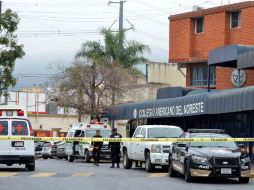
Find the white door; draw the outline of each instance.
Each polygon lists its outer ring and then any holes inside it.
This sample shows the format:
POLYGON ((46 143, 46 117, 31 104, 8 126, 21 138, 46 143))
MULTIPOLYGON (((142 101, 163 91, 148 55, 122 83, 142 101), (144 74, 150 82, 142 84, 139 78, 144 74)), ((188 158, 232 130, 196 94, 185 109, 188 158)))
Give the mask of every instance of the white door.
MULTIPOLYGON (((35 155, 35 150, 34 141, 32 140, 10 140, 10 155, 35 155)), ((13 119, 11 120, 9 120, 9 126, 11 126, 10 135, 14 137, 21 136, 27 136, 27 137, 31 136, 31 131, 30 129, 31 127, 27 120, 23 120, 13 119)))
MULTIPOLYGON (((144 161, 145 161, 144 151, 145 149, 146 143, 141 142, 137 142, 137 150, 136 154, 137 160, 144 161)), ((147 130, 146 128, 142 128, 142 129, 139 136, 141 138, 146 138, 147 130)))
MULTIPOLYGON (((137 152, 139 144, 139 142, 130 142, 132 144, 130 145, 131 151, 130 149, 131 156, 130 154, 131 159, 137 160, 138 156, 137 158, 137 152)), ((137 128, 134 133, 133 136, 133 138, 137 138, 140 133, 141 129, 142 129, 141 127, 137 127, 137 128)))
MULTIPOLYGON (((9 155, 10 153, 10 144, 9 140, 0 140, 0 155, 9 155)), ((10 127, 8 127, 8 121, 6 120, 2 120, 1 118, 0 123, 0 138, 1 136, 4 137, 9 135, 10 127)))

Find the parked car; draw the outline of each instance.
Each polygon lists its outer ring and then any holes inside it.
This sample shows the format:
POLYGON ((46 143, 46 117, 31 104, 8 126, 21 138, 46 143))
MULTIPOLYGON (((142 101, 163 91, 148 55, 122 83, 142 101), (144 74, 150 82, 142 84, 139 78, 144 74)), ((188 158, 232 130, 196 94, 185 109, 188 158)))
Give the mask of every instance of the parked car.
POLYGON ((41 157, 42 153, 42 149, 45 142, 35 142, 35 156, 37 157, 41 157))
POLYGON ((61 159, 64 158, 67 160, 67 156, 65 152, 65 143, 66 145, 65 141, 61 142, 60 142, 56 144, 57 148, 57 153, 56 154, 57 158, 61 159))
MULTIPOLYGON (((125 169, 131 169, 133 161, 145 162, 145 167, 147 172, 153 172, 156 166, 161 166, 163 170, 167 171, 168 167, 168 155, 172 145, 172 142, 124 142, 122 147, 123 157, 123 164, 125 169)), ((142 126, 138 126, 135 131, 132 138, 177 138, 184 132, 180 127, 167 125, 144 125, 142 126)))
MULTIPOLYGON (((170 177, 175 177, 178 173, 183 174, 186 182, 191 182, 194 177, 208 177, 231 178, 239 178, 239 183, 248 183, 251 169, 250 159, 247 153, 241 152, 241 146, 239 146, 234 142, 229 142, 225 141, 223 142, 178 142, 174 143, 168 158, 168 168, 169 166, 168 172, 170 177)), ((224 130, 209 129, 205 130, 199 129, 190 129, 189 131, 183 134, 180 138, 231 138, 224 130)))
POLYGON ((43 145, 42 152, 42 158, 45 159, 52 158, 56 156, 57 150, 57 145, 55 145, 59 142, 47 142, 43 145))

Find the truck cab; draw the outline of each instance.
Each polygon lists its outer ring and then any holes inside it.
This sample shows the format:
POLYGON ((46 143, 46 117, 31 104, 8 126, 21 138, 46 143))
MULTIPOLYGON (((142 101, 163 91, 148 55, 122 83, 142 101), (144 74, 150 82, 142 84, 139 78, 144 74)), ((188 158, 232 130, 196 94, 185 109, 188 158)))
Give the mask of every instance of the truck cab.
MULTIPOLYGON (((1 140, 0 145, 0 164, 6 164, 7 166, 11 166, 14 164, 25 164, 25 167, 30 171, 35 171, 35 146, 33 140, 15 140, 9 139, 11 140, 1 140)), ((7 105, 3 106, 0 106, 0 137, 13 137, 13 138, 21 136, 24 137, 28 137, 33 136, 33 133, 31 124, 27 118, 27 114, 24 107, 16 106, 12 106, 7 105)))
MULTIPOLYGON (((96 130, 100 130, 101 136, 108 139, 111 134, 111 128, 107 125, 104 124, 100 122, 92 122, 88 123, 82 122, 78 122, 80 123, 73 123, 71 128, 70 128, 68 132, 67 137, 74 137, 91 138, 95 135, 96 131, 96 130)), ((83 158, 87 164, 88 163, 89 163, 91 159, 92 155, 92 148, 93 150, 92 142, 80 142, 76 141, 78 142, 66 142, 65 147, 65 152, 67 156, 69 162, 73 162, 74 159, 83 158)), ((110 159, 110 150, 108 147, 108 143, 104 142, 102 147, 101 150, 101 156, 99 156, 103 159, 110 159)))

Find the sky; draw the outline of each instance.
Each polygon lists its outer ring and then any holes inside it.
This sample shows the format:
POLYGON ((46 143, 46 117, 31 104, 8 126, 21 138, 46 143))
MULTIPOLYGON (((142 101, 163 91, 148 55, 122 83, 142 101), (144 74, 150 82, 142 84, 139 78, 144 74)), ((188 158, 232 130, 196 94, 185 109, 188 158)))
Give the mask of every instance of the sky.
MULTIPOLYGON (((23 44, 26 55, 21 59, 17 60, 14 75, 18 80, 15 89, 36 85, 43 84, 56 72, 56 65, 69 65, 74 59, 74 55, 80 48, 82 43, 91 40, 97 40, 104 41, 99 31, 103 28, 110 28, 116 32, 118 29, 119 3, 114 3, 108 4, 109 0, 2 0, 2 12, 9 8, 18 14, 21 19, 18 28, 17 34, 19 43, 23 44)), ((241 0, 216 0, 212 1, 206 0, 127 0, 124 4, 124 28, 128 29, 127 36, 128 40, 135 40, 150 46, 151 52, 145 55, 150 61, 161 62, 167 63, 168 58, 169 36, 169 24, 168 17, 171 15, 191 11, 194 6, 201 6, 205 8, 213 7, 243 1, 241 0)), ((144 67, 140 66, 141 70, 144 67)))

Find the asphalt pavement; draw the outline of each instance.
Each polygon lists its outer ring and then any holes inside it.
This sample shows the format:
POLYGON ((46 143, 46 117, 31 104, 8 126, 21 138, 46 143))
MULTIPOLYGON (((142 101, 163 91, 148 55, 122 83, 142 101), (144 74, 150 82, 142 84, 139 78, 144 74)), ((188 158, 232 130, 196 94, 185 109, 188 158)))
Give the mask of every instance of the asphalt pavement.
POLYGON ((122 168, 118 169, 119 168, 110 169, 110 163, 101 163, 99 167, 93 166, 93 164, 88 164, 81 160, 76 160, 72 163, 68 162, 65 160, 58 160, 50 159, 46 160, 40 159, 36 161, 36 171, 32 172, 27 171, 24 167, 16 165, 9 167, 0 164, 0 189, 3 190, 76 190, 151 190, 166 190, 164 189, 175 190, 185 189, 192 190, 202 189, 211 190, 235 190, 243 189, 246 190, 254 188, 254 179, 252 178, 249 184, 239 184, 236 179, 222 179, 224 180, 198 178, 192 183, 186 183, 183 178, 184 177, 171 178, 159 168, 153 173, 147 173, 144 168, 134 168, 127 170, 122 168))

